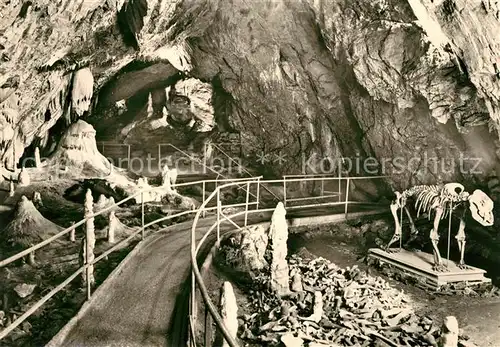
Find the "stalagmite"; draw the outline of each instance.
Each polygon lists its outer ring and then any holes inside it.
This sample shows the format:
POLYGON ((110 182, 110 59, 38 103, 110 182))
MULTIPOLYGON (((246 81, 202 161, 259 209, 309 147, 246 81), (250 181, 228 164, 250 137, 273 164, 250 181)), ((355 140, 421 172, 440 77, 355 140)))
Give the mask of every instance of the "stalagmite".
MULTIPOLYGON (((84 243, 84 259, 85 263, 91 263, 94 259, 95 237, 95 233, 94 218, 89 218, 86 222, 86 235, 84 243)), ((92 193, 90 189, 88 189, 86 194, 85 203, 85 219, 94 214, 93 213, 93 200, 92 193)), ((90 285, 94 285, 95 281, 93 272, 94 268, 91 264, 87 269, 87 271, 83 273, 84 279, 84 283, 90 282, 90 285)))
POLYGON ((28 256, 28 264, 33 266, 36 265, 35 256, 35 252, 33 251, 34 252, 30 252, 28 256))
POLYGON ((444 319, 441 338, 439 342, 439 347, 458 347, 459 328, 457 319, 453 316, 449 316, 444 319))
POLYGON ((149 118, 153 116, 154 111, 153 106, 152 95, 150 92, 148 97, 147 112, 147 117, 149 118))
POLYGON ((18 176, 18 186, 22 187, 29 186, 30 184, 30 177, 26 169, 23 167, 20 172, 18 176))
POLYGON ((283 296, 289 294, 289 267, 286 259, 288 251, 287 247, 288 231, 288 227, 286 219, 286 211, 282 202, 279 202, 272 216, 270 230, 269 234, 272 254, 271 271, 271 288, 277 292, 277 294, 283 296))
POLYGON ((107 239, 109 243, 115 243, 115 232, 116 230, 118 225, 118 221, 115 215, 114 211, 111 211, 109 216, 109 220, 108 231, 107 239))
POLYGON ((11 180, 9 184, 9 196, 12 197, 15 195, 15 187, 13 181, 11 180))
MULTIPOLYGON (((221 303, 220 302, 221 310, 221 315, 224 325, 232 337, 236 339, 238 328, 238 310, 237 303, 233 288, 230 282, 225 281, 222 288, 221 303)), ((229 346, 228 342, 224 340, 222 346, 227 347, 229 346)))
POLYGON ((39 192, 34 192, 33 194, 33 198, 32 200, 35 205, 39 206, 43 205, 43 203, 41 195, 39 192))
POLYGON ((36 147, 34 152, 35 166, 37 168, 41 168, 42 165, 40 155, 39 147, 36 147))
MULTIPOLYGON (((71 242, 75 242, 76 240, 76 228, 73 228, 70 232, 70 240, 71 242)), ((72 222, 72 226, 76 225, 75 224, 75 222, 72 222)))

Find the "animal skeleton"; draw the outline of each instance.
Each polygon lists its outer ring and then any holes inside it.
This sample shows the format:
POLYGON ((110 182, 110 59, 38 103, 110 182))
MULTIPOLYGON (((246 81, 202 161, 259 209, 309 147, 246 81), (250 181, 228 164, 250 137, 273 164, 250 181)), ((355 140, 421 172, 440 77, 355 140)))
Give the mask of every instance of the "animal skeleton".
MULTIPOLYGON (((482 190, 476 190, 471 194, 465 191, 464 186, 458 183, 450 183, 442 185, 421 185, 415 186, 402 192, 395 192, 396 198, 391 204, 390 208, 395 221, 395 233, 386 247, 386 251, 389 251, 391 245, 400 240, 402 235, 402 227, 397 213, 399 209, 404 209, 410 221, 411 232, 414 236, 418 233, 406 204, 409 197, 414 196, 416 200, 417 216, 422 212, 430 214, 435 210, 435 215, 433 227, 430 233, 430 238, 433 248, 434 260, 433 269, 436 271, 447 271, 447 267, 443 265, 441 256, 438 247, 439 238, 438 229, 440 221, 455 209, 459 204, 468 203, 473 218, 484 226, 489 226, 493 225, 493 202, 482 190)), ((464 264, 465 236, 465 221, 461 216, 460 225, 456 237, 458 243, 460 254, 460 261, 458 266, 463 269, 469 268, 464 264)))

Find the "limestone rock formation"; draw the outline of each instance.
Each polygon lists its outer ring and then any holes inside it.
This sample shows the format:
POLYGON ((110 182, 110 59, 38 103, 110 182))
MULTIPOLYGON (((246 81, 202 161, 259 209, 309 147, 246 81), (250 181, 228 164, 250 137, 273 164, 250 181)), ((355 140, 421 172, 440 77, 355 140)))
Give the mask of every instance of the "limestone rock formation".
POLYGON ((54 174, 69 177, 74 177, 78 178, 87 177, 106 177, 113 173, 114 168, 112 164, 98 151, 95 139, 96 132, 91 125, 82 120, 79 120, 70 126, 60 142, 56 150, 47 161, 46 167, 52 170, 58 170, 54 174))
POLYGON ((40 242, 49 237, 54 235, 63 230, 63 228, 46 219, 36 208, 33 203, 27 197, 22 196, 18 204, 11 222, 6 226, 2 233, 1 238, 17 248, 27 248, 40 242))
POLYGON ((268 244, 267 228, 261 225, 256 225, 244 229, 239 236, 239 240, 237 262, 234 266, 236 270, 244 272, 252 275, 263 269, 268 265, 264 257, 268 244))
POLYGON ((271 278, 270 280, 271 288, 276 291, 278 295, 285 295, 289 294, 289 269, 287 259, 288 250, 287 246, 288 234, 288 227, 286 219, 286 211, 281 201, 277 206, 272 216, 269 234, 269 241, 271 252, 271 262, 270 266, 271 278))

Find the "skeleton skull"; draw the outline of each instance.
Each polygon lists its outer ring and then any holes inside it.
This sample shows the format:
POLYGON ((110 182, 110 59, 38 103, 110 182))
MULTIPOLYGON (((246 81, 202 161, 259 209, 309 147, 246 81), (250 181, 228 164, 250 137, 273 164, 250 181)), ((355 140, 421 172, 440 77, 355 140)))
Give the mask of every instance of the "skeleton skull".
POLYGON ((493 202, 483 191, 479 190, 475 190, 469 198, 469 207, 471 212, 474 219, 484 226, 489 226, 493 225, 494 221, 493 212, 493 202))

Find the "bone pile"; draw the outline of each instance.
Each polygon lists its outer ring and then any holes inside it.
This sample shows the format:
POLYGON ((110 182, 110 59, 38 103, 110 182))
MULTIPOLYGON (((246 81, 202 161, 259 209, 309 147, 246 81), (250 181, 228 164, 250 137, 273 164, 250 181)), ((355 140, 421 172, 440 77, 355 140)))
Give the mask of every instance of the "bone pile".
POLYGON ((369 276, 355 267, 343 269, 323 258, 319 258, 309 261, 294 255, 289 261, 292 293, 285 298, 280 298, 269 292, 252 290, 248 310, 255 313, 244 315, 240 322, 241 339, 260 345, 272 346, 276 345, 293 347, 308 346, 363 346, 438 346, 441 323, 434 322, 428 317, 420 317, 413 311, 410 299, 401 291, 393 288, 382 278, 369 276))

